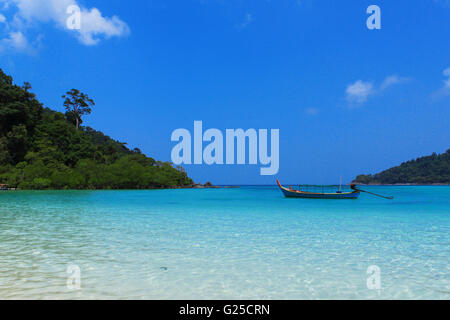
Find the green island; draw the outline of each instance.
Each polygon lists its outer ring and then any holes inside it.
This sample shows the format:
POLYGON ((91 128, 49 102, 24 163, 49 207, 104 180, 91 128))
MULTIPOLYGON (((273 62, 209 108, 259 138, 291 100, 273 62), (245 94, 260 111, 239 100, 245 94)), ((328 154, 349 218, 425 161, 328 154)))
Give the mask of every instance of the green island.
POLYGON ((66 110, 65 114, 44 107, 30 91, 31 87, 29 83, 19 86, 13 83, 12 77, 8 76, 0 68, 0 183, 2 187, 16 188, 26 190, 65 189, 148 189, 196 187, 182 167, 175 167, 169 162, 162 162, 146 156, 138 149, 131 150, 123 143, 114 140, 104 134, 89 127, 82 126, 83 116, 90 114, 95 103, 88 95, 74 89, 66 93, 63 97, 66 110))
POLYGON ((418 185, 450 185, 450 149, 442 154, 433 153, 432 155, 423 157, 403 163, 399 166, 394 167, 374 175, 360 175, 355 179, 354 183, 361 184, 371 184, 375 185, 380 184, 391 185, 389 184, 418 185))

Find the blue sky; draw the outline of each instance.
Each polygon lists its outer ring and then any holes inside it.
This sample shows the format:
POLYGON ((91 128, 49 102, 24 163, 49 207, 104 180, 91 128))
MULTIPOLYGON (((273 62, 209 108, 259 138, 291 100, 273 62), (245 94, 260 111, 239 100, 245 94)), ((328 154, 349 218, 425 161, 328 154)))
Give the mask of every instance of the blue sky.
MULTIPOLYGON (((158 159, 169 161, 174 144, 170 140, 171 133, 178 128, 193 129, 193 120, 202 120, 205 128, 280 129, 280 170, 277 176, 284 183, 338 183, 340 175, 347 182, 360 173, 374 173, 413 158, 450 149, 450 2, 445 0, 392 1, 238 0, 129 1, 113 0, 0 0, 0 67, 18 82, 29 81, 38 97, 46 106, 63 111, 61 95, 72 88, 78 88, 93 97, 97 105, 85 123, 158 159), (65 7, 72 4, 80 5, 85 23, 80 31, 66 29, 65 7), (368 30, 366 9, 371 3, 381 7, 382 30, 368 30)), ((187 166, 188 172, 196 181, 220 184, 272 184, 275 177, 260 177, 259 166, 187 166)))

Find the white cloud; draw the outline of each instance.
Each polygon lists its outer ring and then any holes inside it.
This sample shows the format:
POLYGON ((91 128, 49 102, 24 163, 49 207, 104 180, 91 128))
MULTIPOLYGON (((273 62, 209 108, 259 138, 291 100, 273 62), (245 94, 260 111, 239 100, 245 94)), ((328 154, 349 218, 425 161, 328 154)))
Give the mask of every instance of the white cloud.
POLYGON ((446 78, 448 79, 444 80, 444 89, 443 87, 444 92, 449 93, 450 93, 450 67, 446 69, 445 69, 443 73, 446 78))
POLYGON ((448 97, 450 94, 450 67, 446 68, 443 72, 443 74, 445 78, 443 81, 443 86, 431 93, 431 98, 436 101, 439 100, 444 97, 448 97))
POLYGON ((305 111, 306 114, 312 116, 314 116, 318 114, 320 110, 316 108, 307 108, 305 111))
POLYGON ((449 77, 450 77, 450 67, 446 69, 443 71, 444 76, 449 77))
POLYGON ((9 32, 8 37, 0 40, 0 51, 6 50, 25 51, 31 50, 31 48, 28 41, 21 31, 17 31, 15 32, 9 32))
POLYGON ((245 16, 244 21, 238 25, 238 28, 242 28, 241 29, 245 28, 254 21, 254 19, 252 15, 253 14, 247 13, 245 16))
POLYGON ((450 67, 446 69, 443 71, 444 76, 449 77, 450 77, 450 67))
POLYGON ((347 95, 347 99, 351 102, 356 102, 361 104, 367 101, 368 97, 373 94, 375 93, 374 87, 372 83, 370 82, 365 82, 361 80, 359 80, 354 83, 348 86, 346 90, 347 95))
POLYGON ((450 91, 450 78, 444 81, 444 88, 446 91, 450 91))
POLYGON ((379 87, 374 85, 372 82, 366 82, 362 80, 359 80, 352 84, 348 85, 346 92, 347 96, 347 100, 352 103, 362 104, 366 102, 369 97, 377 94, 395 85, 402 84, 409 82, 412 80, 411 78, 403 77, 394 74, 386 77, 380 85, 379 87))
POLYGON ((409 82, 411 80, 410 78, 402 77, 401 77, 397 75, 393 75, 386 77, 380 87, 381 90, 384 90, 392 86, 409 82))
POLYGON ((0 14, 0 23, 6 23, 6 17, 4 15, 0 14))
POLYGON ((38 23, 51 23, 61 29, 75 33, 82 44, 89 45, 94 45, 103 39, 123 36, 129 34, 129 29, 128 25, 116 16, 106 17, 96 8, 89 9, 81 6, 76 0, 0 0, 2 2, 10 7, 14 7, 18 9, 15 15, 16 24, 16 28, 23 32, 23 28, 29 28, 36 27, 38 23), (81 24, 80 29, 76 30, 69 29, 67 26, 67 21, 72 14, 67 13, 67 8, 74 5, 80 7, 80 17, 81 24))
POLYGON ((108 38, 116 36, 121 36, 125 35, 129 33, 129 29, 127 25, 116 16, 114 16, 111 18, 104 18, 99 10, 94 8, 90 10, 81 11, 81 28, 79 31, 79 40, 84 44, 88 45, 92 45, 97 44, 100 40, 100 35, 108 38))

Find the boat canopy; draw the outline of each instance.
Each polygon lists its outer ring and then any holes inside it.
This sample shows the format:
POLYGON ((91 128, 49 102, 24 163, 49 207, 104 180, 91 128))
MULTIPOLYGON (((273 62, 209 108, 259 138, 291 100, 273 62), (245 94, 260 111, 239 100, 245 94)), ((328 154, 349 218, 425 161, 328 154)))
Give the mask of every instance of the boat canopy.
POLYGON ((342 185, 343 186, 337 185, 313 185, 303 184, 305 185, 302 185, 290 186, 295 190, 306 192, 312 192, 327 193, 331 193, 339 191, 341 192, 348 191, 346 192, 351 191, 350 187, 342 185))

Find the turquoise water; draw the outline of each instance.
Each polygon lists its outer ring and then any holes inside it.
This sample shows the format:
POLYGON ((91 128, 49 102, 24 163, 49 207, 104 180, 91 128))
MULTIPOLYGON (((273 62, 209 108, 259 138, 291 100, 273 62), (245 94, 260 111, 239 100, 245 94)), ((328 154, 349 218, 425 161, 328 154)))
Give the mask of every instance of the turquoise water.
POLYGON ((450 299, 450 187, 367 187, 372 191, 395 196, 394 202, 362 194, 360 200, 317 200, 285 199, 275 187, 246 187, 237 189, 118 191, 0 192, 0 299, 395 299, 450 299), (380 267, 381 290, 369 290, 367 286, 367 268, 373 265, 380 267), (75 265, 80 269, 81 290, 67 288, 67 267, 75 265))

